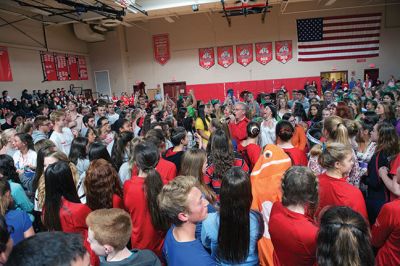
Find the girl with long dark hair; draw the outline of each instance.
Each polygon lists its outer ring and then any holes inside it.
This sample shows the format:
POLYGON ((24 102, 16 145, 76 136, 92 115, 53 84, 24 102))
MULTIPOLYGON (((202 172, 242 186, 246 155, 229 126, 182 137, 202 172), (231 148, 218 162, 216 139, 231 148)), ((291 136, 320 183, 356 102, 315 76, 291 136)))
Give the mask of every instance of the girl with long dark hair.
POLYGON ((89 166, 89 162, 87 154, 88 139, 85 137, 76 137, 72 142, 70 151, 69 156, 69 160, 73 163, 74 163, 78 171, 79 176, 83 174, 88 168, 89 166))
POLYGON ((316 260, 316 239, 318 228, 313 220, 314 214, 318 205, 318 180, 311 170, 305 167, 293 166, 286 171, 282 181, 282 202, 276 201, 272 208, 270 218, 268 223, 269 231, 274 248, 273 258, 276 265, 314 265, 316 260))
POLYGON ((46 228, 51 231, 61 231, 69 233, 80 233, 84 234, 87 229, 85 222, 86 217, 91 211, 89 207, 83 204, 81 204, 77 193, 71 170, 68 163, 63 161, 60 161, 48 166, 45 172, 45 200, 43 208, 43 223, 46 228))
POLYGON ((139 174, 126 181, 123 188, 124 202, 125 208, 129 213, 132 219, 133 224, 132 228, 131 241, 132 248, 145 249, 149 249, 156 253, 161 259, 163 242, 168 225, 165 218, 161 215, 157 201, 157 197, 163 187, 163 183, 159 174, 155 168, 160 158, 160 153, 156 146, 150 142, 136 144, 134 152, 135 156, 135 162, 139 174))
POLYGON ((392 124, 387 122, 375 124, 371 133, 371 140, 377 143, 375 152, 368 164, 368 174, 365 180, 365 183, 368 187, 366 201, 367 210, 370 224, 374 224, 375 220, 378 215, 380 210, 385 203, 389 202, 390 197, 390 193, 384 182, 383 183, 379 175, 379 168, 384 167, 390 168, 390 164, 400 151, 400 140, 392 124))
POLYGON ((112 148, 111 155, 111 160, 113 161, 117 171, 119 171, 120 168, 123 163, 128 161, 129 159, 129 154, 131 150, 131 142, 134 137, 134 133, 130 131, 125 131, 121 133, 117 136, 117 137, 112 148))
POLYGON ((248 174, 239 167, 231 167, 223 177, 220 196, 220 208, 219 212, 209 214, 206 220, 203 221, 201 237, 204 246, 211 249, 211 254, 213 258, 222 265, 258 265, 259 263, 257 248, 257 243, 264 232, 264 223, 261 214, 250 209, 253 197, 252 197, 250 180, 248 174))
POLYGON ((218 196, 219 192, 223 175, 233 166, 237 166, 241 167, 245 171, 249 171, 249 168, 245 160, 241 158, 239 154, 234 153, 232 143, 227 135, 223 129, 217 129, 211 136, 210 142, 209 157, 208 165, 206 170, 206 174, 204 178, 205 183, 211 187, 218 196))
POLYGON ((203 141, 203 143, 206 147, 211 134, 209 130, 211 119, 210 115, 211 113, 211 104, 206 104, 204 105, 200 105, 198 109, 198 116, 195 122, 195 130, 196 128, 198 134, 202 137, 203 141))

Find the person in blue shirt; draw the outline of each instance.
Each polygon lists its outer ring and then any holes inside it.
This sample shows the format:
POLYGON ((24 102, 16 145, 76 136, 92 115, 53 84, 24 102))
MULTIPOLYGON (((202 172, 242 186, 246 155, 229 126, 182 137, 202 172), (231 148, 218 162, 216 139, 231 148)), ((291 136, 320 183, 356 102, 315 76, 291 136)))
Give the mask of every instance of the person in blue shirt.
POLYGON ((258 241, 264 233, 264 224, 263 219, 260 213, 250 209, 252 201, 251 184, 248 174, 240 167, 233 167, 227 171, 222 180, 220 199, 220 211, 209 215, 202 225, 201 238, 203 244, 206 248, 211 249, 211 255, 217 261, 217 265, 239 265, 254 266, 259 264, 257 245, 258 241))
POLYGON ((10 234, 14 244, 14 246, 26 238, 35 235, 32 225, 32 223, 27 213, 21 210, 12 210, 11 208, 13 201, 11 196, 10 185, 6 180, 0 178, 0 215, 4 216, 6 220, 7 225, 12 229, 10 234))
POLYGON ((162 213, 170 220, 173 225, 169 230, 165 238, 163 249, 163 254, 168 266, 179 266, 183 265, 200 266, 216 265, 216 263, 207 252, 202 245, 200 241, 195 238, 196 223, 204 220, 207 216, 207 207, 208 203, 198 186, 198 182, 194 177, 186 176, 178 176, 163 187, 161 192, 158 197, 159 207, 162 213))

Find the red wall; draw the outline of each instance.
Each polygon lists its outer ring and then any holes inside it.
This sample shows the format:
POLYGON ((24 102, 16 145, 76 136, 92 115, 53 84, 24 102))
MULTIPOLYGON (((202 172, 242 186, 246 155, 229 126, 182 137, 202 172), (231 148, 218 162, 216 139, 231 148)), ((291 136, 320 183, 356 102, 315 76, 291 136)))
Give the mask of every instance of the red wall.
POLYGON ((252 92, 256 96, 258 93, 263 92, 268 93, 272 92, 276 92, 283 84, 289 92, 296 89, 303 89, 306 81, 311 81, 315 80, 320 88, 320 76, 315 76, 313 77, 307 77, 293 78, 283 79, 263 80, 249 81, 231 82, 221 83, 199 84, 188 84, 186 87, 187 93, 189 90, 193 90, 197 99, 200 99, 204 101, 208 101, 212 99, 217 99, 221 100, 221 101, 225 99, 226 91, 231 88, 234 89, 235 95, 237 98, 241 91, 246 90, 252 92))

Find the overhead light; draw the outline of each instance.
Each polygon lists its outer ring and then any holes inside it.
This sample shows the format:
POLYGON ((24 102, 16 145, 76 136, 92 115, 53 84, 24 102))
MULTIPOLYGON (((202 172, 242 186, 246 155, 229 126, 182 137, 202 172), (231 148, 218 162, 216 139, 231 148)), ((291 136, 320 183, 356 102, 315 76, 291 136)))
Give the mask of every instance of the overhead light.
POLYGON ((328 0, 325 5, 326 6, 330 6, 334 4, 337 0, 328 0))
POLYGON ((131 12, 136 14, 137 12, 138 14, 138 11, 132 7, 131 6, 127 6, 127 10, 131 12))
POLYGON ((93 28, 97 30, 102 32, 106 32, 107 30, 107 29, 99 25, 95 25, 93 28))
POLYGON ((30 8, 29 11, 42 15, 47 16, 51 15, 53 13, 37 8, 30 8))
POLYGON ((165 20, 170 23, 174 23, 175 21, 169 16, 167 16, 163 18, 165 19, 165 20))

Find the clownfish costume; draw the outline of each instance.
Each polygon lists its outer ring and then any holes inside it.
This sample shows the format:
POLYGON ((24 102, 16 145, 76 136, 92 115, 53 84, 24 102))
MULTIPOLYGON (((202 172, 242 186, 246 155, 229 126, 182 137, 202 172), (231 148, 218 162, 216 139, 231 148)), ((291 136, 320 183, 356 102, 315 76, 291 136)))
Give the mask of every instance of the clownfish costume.
POLYGON ((283 176, 286 170, 290 168, 292 164, 290 158, 283 150, 283 149, 275 145, 268 144, 264 149, 253 169, 251 175, 252 192, 253 196, 252 209, 257 210, 262 213, 264 220, 264 224, 265 228, 263 237, 258 241, 258 249, 260 265, 266 266, 269 265, 273 266, 273 247, 268 226, 269 218, 273 203, 282 199, 281 182, 283 176))

